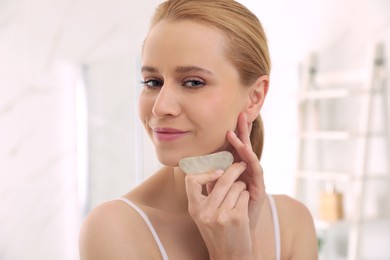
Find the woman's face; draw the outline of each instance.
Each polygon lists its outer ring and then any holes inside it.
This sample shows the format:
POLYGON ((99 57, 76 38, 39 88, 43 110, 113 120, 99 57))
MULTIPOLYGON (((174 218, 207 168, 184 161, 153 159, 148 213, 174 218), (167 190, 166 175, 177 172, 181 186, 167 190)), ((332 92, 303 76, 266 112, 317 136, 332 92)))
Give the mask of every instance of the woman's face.
POLYGON ((155 147, 157 156, 162 164, 176 166, 179 160, 185 157, 202 155, 227 149, 226 134, 228 130, 235 130, 239 113, 244 110, 248 102, 248 90, 240 84, 239 74, 237 70, 224 54, 226 41, 222 32, 215 28, 191 21, 172 22, 162 21, 154 26, 147 37, 144 45, 142 61, 142 74, 144 85, 139 100, 139 114, 145 128, 155 147))

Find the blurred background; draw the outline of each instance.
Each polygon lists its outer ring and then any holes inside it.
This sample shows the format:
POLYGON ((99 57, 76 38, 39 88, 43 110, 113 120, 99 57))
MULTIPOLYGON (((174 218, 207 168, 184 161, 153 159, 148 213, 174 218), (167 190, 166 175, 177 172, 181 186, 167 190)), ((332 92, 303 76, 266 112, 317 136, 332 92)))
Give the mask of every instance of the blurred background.
MULTIPOLYGON (((83 218, 96 205, 125 193, 151 174, 160 166, 154 155, 154 150, 138 121, 137 98, 140 87, 140 48, 148 29, 149 20, 160 0, 135 1, 131 0, 0 0, 0 260, 38 259, 43 260, 78 260, 78 234, 83 218)), ((389 70, 385 66, 390 57, 390 0, 292 0, 258 1, 240 0, 259 17, 268 36, 272 62, 271 86, 262 112, 265 125, 265 144, 262 162, 268 192, 285 194, 296 197, 310 207, 316 222, 321 259, 390 259, 390 197, 388 119, 387 93, 389 70), (351 88, 346 91, 310 97, 308 90, 318 90, 317 81, 322 71, 335 73, 338 80, 356 80, 362 78, 364 90, 361 99, 348 99, 351 88), (343 73, 353 70, 359 73, 343 73)), ((340 83, 333 83, 331 91, 341 87, 340 83)))

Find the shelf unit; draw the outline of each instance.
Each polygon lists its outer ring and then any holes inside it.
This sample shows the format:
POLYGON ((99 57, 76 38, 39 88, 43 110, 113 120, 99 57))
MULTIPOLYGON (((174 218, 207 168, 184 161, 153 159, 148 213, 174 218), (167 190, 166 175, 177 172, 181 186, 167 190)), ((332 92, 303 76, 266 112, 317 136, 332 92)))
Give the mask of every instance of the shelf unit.
MULTIPOLYGON (((363 210, 363 204, 368 191, 366 185, 369 180, 385 180, 390 183, 389 165, 384 166, 385 171, 378 173, 369 172, 368 162, 370 157, 370 141, 374 138, 381 138, 385 145, 387 156, 389 155, 389 147, 388 114, 386 87, 386 77, 384 45, 378 43, 371 51, 369 65, 363 70, 338 71, 329 73, 319 73, 317 55, 312 54, 302 68, 300 92, 298 96, 299 104, 299 137, 295 193, 297 198, 305 203, 308 195, 302 195, 303 185, 310 181, 337 184, 344 183, 348 188, 348 196, 353 199, 347 217, 341 221, 348 226, 348 237, 347 260, 360 260, 360 253, 361 231, 363 223, 367 220, 363 210), (357 130, 331 130, 323 128, 322 120, 324 111, 320 107, 320 102, 331 102, 337 100, 348 104, 349 100, 355 97, 359 98, 360 111, 354 118, 359 124, 357 130), (356 147, 353 160, 355 161, 353 169, 349 171, 326 170, 322 162, 327 149, 326 142, 345 142, 343 141, 353 142, 356 147), (380 97, 383 126, 380 131, 373 129, 372 124, 374 105, 374 97, 380 97), (310 149, 306 145, 311 141, 320 143, 311 147, 316 150, 317 165, 315 170, 306 168, 305 163, 310 149)), ((317 219, 315 219, 316 229, 327 229, 335 224, 317 219)), ((345 156, 349 158, 350 154, 345 156)))

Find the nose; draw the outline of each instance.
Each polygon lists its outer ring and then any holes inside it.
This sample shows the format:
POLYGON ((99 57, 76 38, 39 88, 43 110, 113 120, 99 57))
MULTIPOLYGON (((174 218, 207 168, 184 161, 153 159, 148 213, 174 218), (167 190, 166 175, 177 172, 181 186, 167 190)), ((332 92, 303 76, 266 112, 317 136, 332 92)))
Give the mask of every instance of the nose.
POLYGON ((152 111, 155 116, 160 118, 170 116, 175 116, 179 115, 180 112, 179 95, 177 88, 173 84, 167 85, 167 81, 160 89, 158 94, 155 100, 152 111))

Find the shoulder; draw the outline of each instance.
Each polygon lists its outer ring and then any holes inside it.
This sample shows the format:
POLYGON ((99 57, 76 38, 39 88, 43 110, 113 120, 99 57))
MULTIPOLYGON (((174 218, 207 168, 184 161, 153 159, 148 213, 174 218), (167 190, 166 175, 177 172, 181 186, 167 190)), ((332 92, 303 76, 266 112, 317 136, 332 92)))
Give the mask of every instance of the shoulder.
POLYGON ((286 195, 274 195, 276 206, 277 204, 278 215, 281 228, 281 233, 282 237, 288 245, 288 250, 290 253, 290 259, 317 259, 317 238, 313 220, 311 213, 305 205, 299 201, 286 195))
POLYGON ((140 215, 133 209, 123 202, 118 200, 114 200, 102 204, 91 211, 84 221, 80 231, 80 256, 82 260, 97 259, 138 259, 144 257, 145 252, 154 252, 149 247, 154 240, 146 224, 140 215), (146 245, 149 249, 145 250, 146 245))
POLYGON ((292 217, 297 220, 301 219, 303 216, 303 221, 306 220, 310 220, 312 219, 311 215, 309 211, 305 205, 299 201, 289 196, 285 195, 273 195, 276 204, 278 209, 278 213, 279 211, 283 217, 284 213, 288 214, 289 218, 288 219, 292 217))
POLYGON ((297 200, 293 198, 286 195, 273 195, 276 205, 278 213, 279 220, 281 225, 288 234, 292 236, 295 236, 307 230, 314 230, 314 226, 312 216, 309 210, 304 204, 297 200))

